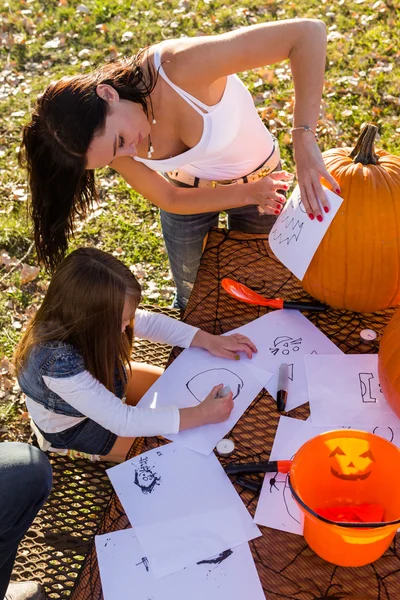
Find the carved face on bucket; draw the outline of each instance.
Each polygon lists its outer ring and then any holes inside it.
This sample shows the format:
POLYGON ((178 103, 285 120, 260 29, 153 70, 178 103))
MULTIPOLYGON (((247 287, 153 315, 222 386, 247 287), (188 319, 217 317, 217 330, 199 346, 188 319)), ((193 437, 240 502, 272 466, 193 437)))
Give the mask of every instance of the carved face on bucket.
POLYGON ((366 440, 342 437, 344 438, 336 438, 326 441, 329 452, 329 459, 331 459, 331 473, 337 478, 350 481, 363 480, 370 476, 375 459, 370 449, 369 442, 366 440))

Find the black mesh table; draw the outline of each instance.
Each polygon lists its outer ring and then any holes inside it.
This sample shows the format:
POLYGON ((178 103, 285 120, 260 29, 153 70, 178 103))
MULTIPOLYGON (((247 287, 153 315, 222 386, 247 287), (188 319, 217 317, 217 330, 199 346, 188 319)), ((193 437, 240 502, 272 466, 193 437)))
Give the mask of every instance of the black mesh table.
MULTIPOLYGON (((332 565, 319 558, 307 545, 302 537, 284 532, 262 527, 262 536, 250 544, 267 600, 342 600, 400 600, 400 540, 398 536, 381 559, 370 565, 358 568, 343 568, 332 565)), ((242 325, 264 314, 266 309, 237 302, 223 291, 220 284, 223 277, 231 277, 270 297, 282 296, 287 300, 310 300, 295 277, 274 257, 269 248, 266 235, 253 235, 216 229, 210 234, 193 291, 184 316, 185 321, 213 333, 223 333, 242 325)), ((235 442, 234 460, 267 460, 275 434, 279 416, 265 390, 256 398, 229 435, 235 442)), ((359 334, 365 327, 375 330, 380 336, 394 310, 388 310, 372 314, 357 314, 347 311, 329 310, 325 313, 308 313, 307 317, 345 353, 377 353, 378 345, 369 346, 363 343, 359 334)), ((103 599, 95 550, 92 545, 72 595, 73 600, 99 600, 103 599)), ((113 494, 98 533, 103 533, 131 527, 117 496, 113 494)), ((149 438, 132 446, 130 457, 166 442, 161 438, 149 438)), ((255 511, 258 494, 236 487, 251 514, 255 511)), ((309 411, 306 404, 291 412, 291 416, 303 419, 307 418, 309 411)), ((176 348, 170 358, 170 362, 179 354, 176 348)), ((132 600, 136 597, 132 589, 132 600)))

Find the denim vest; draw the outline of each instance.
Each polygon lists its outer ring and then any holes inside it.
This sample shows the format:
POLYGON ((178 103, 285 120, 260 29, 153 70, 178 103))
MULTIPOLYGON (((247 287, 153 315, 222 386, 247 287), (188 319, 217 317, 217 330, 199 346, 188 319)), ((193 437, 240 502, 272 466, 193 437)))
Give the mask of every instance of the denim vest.
MULTIPOLYGON (((48 410, 54 413, 76 417, 86 417, 46 386, 42 376, 57 378, 71 377, 85 371, 84 359, 72 345, 62 342, 48 342, 32 347, 26 362, 18 377, 18 382, 21 389, 28 397, 42 405, 48 410)), ((126 374, 124 369, 125 382, 121 380, 116 362, 114 377, 115 395, 121 399, 124 395, 126 380, 126 374)))

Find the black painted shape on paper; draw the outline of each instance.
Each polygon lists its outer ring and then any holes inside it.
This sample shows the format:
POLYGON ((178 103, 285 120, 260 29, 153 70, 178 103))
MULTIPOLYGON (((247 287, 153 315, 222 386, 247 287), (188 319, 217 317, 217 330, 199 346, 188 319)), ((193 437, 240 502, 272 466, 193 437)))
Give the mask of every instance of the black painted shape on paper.
POLYGON ((225 560, 231 555, 234 553, 231 549, 228 549, 219 554, 217 557, 204 560, 200 561, 196 563, 197 565, 206 564, 220 564, 225 560))

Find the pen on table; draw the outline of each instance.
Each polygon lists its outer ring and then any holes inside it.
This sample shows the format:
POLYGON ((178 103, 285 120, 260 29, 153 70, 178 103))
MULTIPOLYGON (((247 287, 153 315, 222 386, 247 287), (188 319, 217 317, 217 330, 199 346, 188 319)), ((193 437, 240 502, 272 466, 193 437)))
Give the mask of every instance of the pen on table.
POLYGON ((297 302, 284 301, 283 299, 279 298, 275 299, 271 299, 269 305, 272 308, 287 309, 306 310, 315 311, 326 312, 327 308, 326 304, 319 303, 297 302))
POLYGON ((288 473, 290 469, 291 465, 291 460, 280 460, 278 461, 274 461, 254 463, 231 463, 225 466, 225 472, 229 475, 233 475, 239 473, 267 473, 271 472, 288 473))
POLYGON ((278 383, 277 392, 277 411, 281 412, 285 411, 286 404, 288 391, 288 383, 289 377, 288 366, 286 363, 282 363, 279 369, 278 383))

